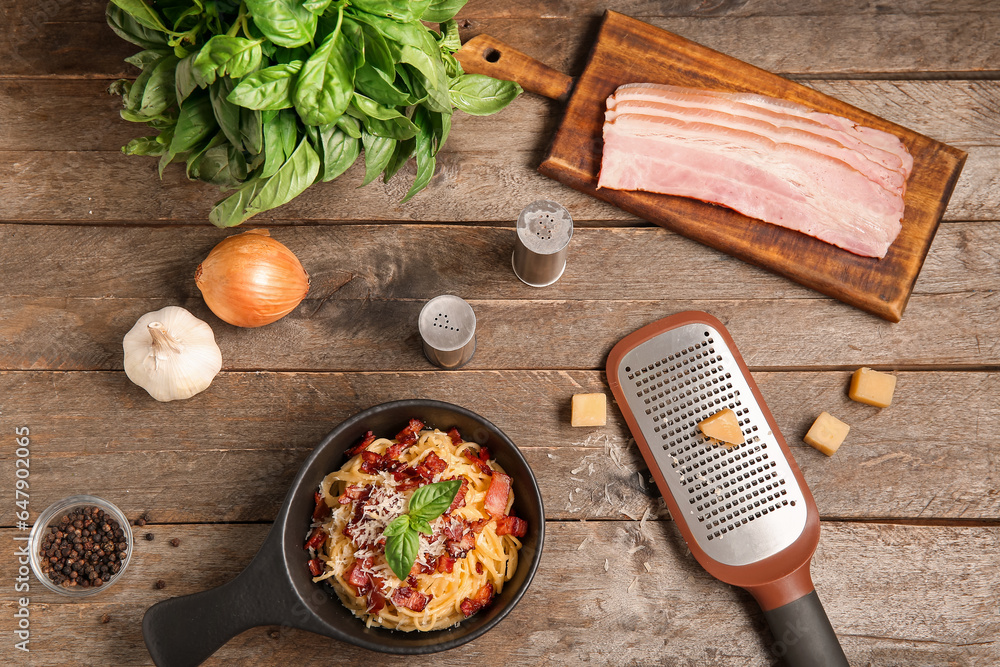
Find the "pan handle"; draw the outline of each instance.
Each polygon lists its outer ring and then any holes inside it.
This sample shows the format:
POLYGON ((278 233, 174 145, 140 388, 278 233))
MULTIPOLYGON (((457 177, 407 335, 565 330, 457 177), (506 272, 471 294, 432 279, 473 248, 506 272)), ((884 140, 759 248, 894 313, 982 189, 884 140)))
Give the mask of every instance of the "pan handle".
POLYGON ((244 571, 235 578, 222 586, 195 594, 165 600, 150 607, 144 615, 142 626, 146 646, 155 664, 161 667, 196 667, 233 637, 251 627, 285 622, 293 618, 295 627, 317 631, 309 626, 310 616, 293 590, 279 558, 280 551, 266 539, 265 544, 244 571))
POLYGON ((776 642, 771 646, 772 654, 782 659, 787 667, 850 667, 846 657, 815 590, 785 605, 763 612, 776 642))
POLYGON ((500 41, 488 35, 479 35, 469 40, 455 55, 466 73, 481 74, 500 79, 513 81, 519 84, 527 91, 563 102, 567 100, 574 84, 573 78, 549 67, 500 41))

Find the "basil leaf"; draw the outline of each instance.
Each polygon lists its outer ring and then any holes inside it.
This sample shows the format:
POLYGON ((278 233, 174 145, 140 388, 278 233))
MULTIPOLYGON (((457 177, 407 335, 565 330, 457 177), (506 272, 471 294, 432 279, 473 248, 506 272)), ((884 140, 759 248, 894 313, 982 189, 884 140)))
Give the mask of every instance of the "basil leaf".
POLYGON ((330 4, 332 0, 305 0, 302 5, 307 10, 317 15, 323 14, 330 4))
POLYGON ((440 45, 443 49, 452 53, 458 51, 461 47, 461 42, 457 23, 454 19, 450 19, 440 24, 441 32, 440 45))
POLYGON ((429 6, 432 0, 351 0, 351 6, 374 15, 383 16, 398 21, 410 22, 419 19, 429 6))
POLYGON ((386 561, 399 579, 405 580, 412 568, 419 551, 419 532, 408 530, 399 535, 391 536, 386 539, 385 550, 386 561))
POLYGON ((420 518, 411 518, 410 525, 411 530, 428 535, 432 535, 432 528, 427 520, 420 518))
POLYGON ((166 150, 166 146, 158 141, 156 136, 147 136, 145 137, 139 137, 131 140, 121 149, 123 154, 130 155, 161 156, 166 150))
POLYGON ((253 22, 263 35, 273 43, 284 47, 291 48, 304 45, 311 41, 316 31, 317 15, 304 6, 301 0, 246 0, 246 5, 249 10, 253 22))
POLYGON ((261 173, 261 177, 271 177, 277 170, 294 151, 297 134, 296 118, 294 112, 282 111, 263 122, 263 150, 265 157, 261 173))
POLYGON ((387 525, 383 532, 383 536, 387 537, 392 537, 400 535, 406 532, 410 529, 410 517, 406 514, 402 514, 387 525))
POLYGON ((295 197, 315 182, 320 166, 319 158, 304 136, 297 148, 282 166, 263 186, 246 207, 244 219, 261 212, 283 205, 295 197))
POLYGON ((294 61, 287 64, 276 65, 259 70, 243 78, 228 97, 230 102, 249 109, 268 110, 275 110, 289 108, 293 106, 291 91, 297 75, 303 65, 303 61, 294 61))
POLYGON ((173 138, 169 147, 170 154, 175 155, 192 149, 216 130, 217 126, 209 96, 203 93, 195 97, 190 97, 182 104, 173 138))
MULTIPOLYGON (((424 188, 430 181, 433 176, 436 164, 434 141, 434 133, 433 124, 425 108, 421 107, 415 111, 414 118, 420 130, 415 138, 416 142, 414 153, 417 165, 417 171, 415 179, 410 189, 400 203, 405 203, 424 188)), ((456 494, 452 492, 452 499, 456 494)))
POLYGON ((189 166, 189 177, 194 178, 228 189, 238 187, 247 176, 247 166, 241 151, 227 141, 209 148, 199 155, 189 166))
POLYGON ((176 102, 175 87, 175 71, 178 59, 172 54, 161 60, 158 64, 151 68, 151 74, 142 92, 142 96, 138 112, 143 115, 150 116, 158 116, 176 102))
POLYGON ((319 127, 320 150, 322 161, 322 170, 319 178, 325 182, 331 181, 346 171, 357 159, 360 153, 360 141, 341 130, 337 124, 330 124, 319 127))
POLYGON ((336 123, 337 127, 351 137, 355 139, 361 139, 361 129, 358 121, 350 116, 344 115, 339 118, 336 123))
POLYGON ((452 480, 420 486, 409 498, 408 511, 411 516, 429 521, 434 520, 449 508, 461 486, 461 480, 452 480))
POLYGON ((424 21, 435 23, 440 23, 448 20, 455 16, 467 2, 467 0, 433 0, 430 5, 423 13, 420 18, 424 21))
POLYGON ((338 28, 325 39, 325 40, 301 68, 295 86, 293 96, 294 105, 301 119, 308 125, 322 125, 334 122, 343 114, 351 100, 353 89, 354 62, 353 57, 338 28))
POLYGON ((384 74, 366 62, 355 74, 355 85, 356 91, 381 104, 389 106, 408 106, 417 102, 410 94, 387 81, 384 74))
POLYGON ((147 49, 162 47, 169 47, 169 37, 160 30, 149 28, 143 25, 121 8, 109 2, 106 9, 106 19, 109 26, 118 36, 127 41, 147 49))
POLYGON ((435 111, 448 111, 451 107, 447 94, 448 82, 443 63, 439 56, 440 51, 434 38, 428 29, 418 22, 408 23, 401 23, 369 14, 358 14, 354 18, 369 25, 385 38, 395 62, 411 64, 425 80, 423 84, 428 94, 428 105, 435 111))
MULTIPOLYGON (((261 115, 261 111, 239 108, 240 114, 240 132, 242 139, 242 145, 251 154, 256 155, 260 153, 263 147, 263 139, 261 115)), ((287 154, 291 154, 292 149, 288 149, 287 154)))
POLYGON ((195 89, 199 87, 193 72, 193 64, 195 57, 199 54, 195 53, 181 59, 176 68, 175 75, 175 92, 178 103, 182 103, 195 89))
POLYGON ((228 141, 235 146, 242 148, 243 144, 241 133, 241 108, 229 102, 228 97, 233 88, 234 84, 230 78, 221 77, 209 86, 209 93, 215 118, 218 124, 228 141))
POLYGON ((385 40, 379 32, 366 23, 356 22, 345 16, 345 24, 353 24, 360 27, 363 37, 363 48, 365 56, 365 62, 388 77, 390 81, 394 78, 395 62, 391 52, 385 40))
POLYGON ((452 113, 427 112, 433 126, 434 138, 433 154, 436 155, 446 141, 451 129, 452 113))
POLYGON ((149 29, 163 33, 173 33, 163 23, 156 11, 141 0, 111 0, 112 3, 123 10, 139 24, 149 29))
POLYGON ((266 183, 268 179, 261 179, 256 177, 247 181, 232 194, 216 203, 209 215, 209 220, 218 227, 230 227, 238 225, 249 217, 245 214, 246 208, 252 199, 266 183))
POLYGON ((374 180, 383 170, 387 166, 393 155, 397 140, 363 132, 361 141, 364 147, 365 157, 365 175, 361 186, 366 185, 374 180))
POLYGON ((141 70, 145 70, 147 66, 154 65, 173 52, 163 49, 147 49, 124 59, 125 61, 137 67, 141 70))
POLYGON ((262 62, 262 52, 259 41, 223 35, 217 35, 208 40, 196 55, 191 67, 193 76, 198 85, 203 87, 214 82, 216 77, 227 74, 235 78, 241 77, 257 69, 262 62))
POLYGON ((383 182, 389 182, 394 175, 399 171, 412 156, 416 146, 416 140, 412 138, 398 142, 391 159, 383 171, 383 182))
POLYGON ((461 110, 473 115, 487 115, 495 113, 501 110, 517 97, 523 90, 517 83, 495 79, 484 75, 476 74, 465 74, 453 81, 450 88, 451 101, 461 110))

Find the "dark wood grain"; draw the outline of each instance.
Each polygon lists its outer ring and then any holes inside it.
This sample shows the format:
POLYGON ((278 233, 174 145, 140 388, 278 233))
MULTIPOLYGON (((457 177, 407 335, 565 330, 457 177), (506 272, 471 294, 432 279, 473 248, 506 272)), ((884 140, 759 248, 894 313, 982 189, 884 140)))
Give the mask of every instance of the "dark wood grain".
MULTIPOLYGON (((271 229, 272 236, 294 251, 311 276, 310 300, 367 298, 422 299, 436 293, 460 294, 464 299, 567 300, 654 300, 667 296, 677 300, 754 299, 794 298, 823 300, 822 296, 771 273, 733 259, 659 227, 575 229, 566 270, 558 282, 540 291, 516 281, 509 262, 515 238, 514 229, 463 225, 356 225, 344 226, 289 226, 271 229), (384 268, 390 257, 396 260, 392 271, 384 268), (462 248, 461 261, 455 261, 454 248, 462 248), (649 257, 670 258, 671 262, 648 261, 649 257)), ((0 247, 11 249, 0 264, 0 296, 27 297, 135 298, 140 297, 189 298, 201 295, 192 278, 196 266, 223 237, 234 233, 207 225, 178 227, 139 227, 0 224, 0 247), (129 265, 129 271, 109 271, 108 266, 129 265)), ((914 291, 920 295, 992 290, 997 286, 995 247, 1000 247, 1000 222, 968 222, 941 226, 914 291)))
MULTIPOLYGON (((435 398, 471 408, 502 428, 524 452, 539 481, 549 519, 611 520, 666 515, 617 407, 610 403, 606 428, 573 428, 569 423, 569 407, 573 393, 608 392, 603 373, 592 371, 461 372, 365 373, 222 373, 207 391, 185 402, 157 403, 120 373, 0 372, 0 396, 5 396, 0 432, 12 433, 17 425, 31 428, 33 504, 40 507, 73 493, 90 492, 115 500, 131 517, 148 510, 158 523, 238 521, 271 521, 296 471, 322 437, 349 416, 382 402, 410 398, 435 398), (81 477, 76 472, 82 460, 101 474, 81 477)), ((813 493, 823 518, 994 521, 1000 517, 1000 477, 993 454, 1000 446, 1000 377, 994 372, 899 372, 894 404, 884 411, 851 401, 846 395, 850 371, 760 372, 753 374, 813 493), (826 410, 852 426, 848 439, 831 459, 805 445, 802 438, 818 413, 826 410)), ((0 501, 13 506, 13 484, 0 488, 0 501)), ((0 451, 0 465, 12 468, 13 450, 0 451)))
MULTIPOLYGON (((809 298, 689 300, 528 300, 508 298, 469 301, 477 317, 477 348, 469 369, 601 369, 613 344, 641 326, 682 310, 705 310, 726 323, 751 369, 845 368, 867 364, 892 365, 900 369, 932 368, 996 368, 1000 363, 996 332, 1000 324, 999 292, 977 291, 913 296, 909 310, 914 314, 895 327, 834 301, 809 298)), ((224 324, 212 315, 200 298, 0 298, 0 369, 108 370, 122 368, 121 338, 142 314, 170 305, 180 305, 211 324, 222 351, 224 368, 231 370, 307 370, 322 371, 425 370, 431 367, 423 355, 416 323, 421 306, 437 293, 429 293, 420 299, 308 299, 287 317, 266 327, 246 330, 224 324)))
MULTIPOLYGON (((486 635, 459 649, 425 657, 380 655, 287 627, 267 626, 248 630, 221 648, 205 665, 324 665, 334 658, 340 664, 421 665, 578 665, 582 654, 601 665, 702 664, 723 667, 762 667, 774 664, 770 638, 760 611, 746 593, 710 578, 686 551, 673 525, 667 522, 549 522, 545 550, 536 579, 512 614, 486 635)), ((995 585, 1000 529, 993 527, 930 527, 824 522, 822 538, 811 567, 817 590, 852 664, 903 665, 989 665, 1000 661, 999 624, 994 613, 1000 597, 995 585)), ((151 665, 141 637, 141 618, 146 609, 157 601, 222 585, 246 565, 265 536, 267 525, 218 524, 146 527, 157 536, 153 542, 140 541, 124 578, 107 591, 80 601, 67 601, 31 582, 32 666, 82 664, 151 665), (166 586, 158 591, 153 584, 160 579, 166 586), (176 536, 179 548, 167 545, 176 536)), ((0 644, 0 661, 13 665, 24 659, 10 641, 0 644)), ((0 562, 0 575, 12 582, 17 574, 15 559, 0 562)), ((0 607, 11 618, 17 601, 5 598, 0 607)), ((16 533, 4 528, 0 536, 9 545, 16 533)))
POLYGON ((628 211, 745 260, 777 272, 807 286, 892 321, 899 321, 965 160, 965 153, 862 111, 827 96, 626 16, 608 11, 585 70, 577 82, 564 119, 539 170, 572 187, 612 203, 628 211), (690 199, 647 193, 597 189, 597 176, 600 169, 604 101, 620 84, 638 81, 649 81, 701 88, 756 92, 805 104, 815 109, 844 116, 901 137, 915 159, 907 187, 903 228, 884 259, 863 258, 792 230, 755 221, 731 210, 690 199))

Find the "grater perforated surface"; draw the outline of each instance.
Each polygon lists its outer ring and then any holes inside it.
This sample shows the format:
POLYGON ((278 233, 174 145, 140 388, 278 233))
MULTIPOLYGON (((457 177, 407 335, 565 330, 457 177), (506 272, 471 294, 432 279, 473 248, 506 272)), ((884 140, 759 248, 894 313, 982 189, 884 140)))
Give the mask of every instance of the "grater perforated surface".
POLYGON ((627 351, 618 367, 617 378, 638 426, 683 516, 674 518, 687 524, 705 554, 723 564, 735 566, 753 563, 772 555, 793 543, 805 528, 807 509, 803 494, 772 429, 723 337, 709 324, 692 322, 664 332, 627 351), (740 446, 729 448, 710 442, 697 427, 699 421, 727 407, 736 413, 746 441, 740 446))

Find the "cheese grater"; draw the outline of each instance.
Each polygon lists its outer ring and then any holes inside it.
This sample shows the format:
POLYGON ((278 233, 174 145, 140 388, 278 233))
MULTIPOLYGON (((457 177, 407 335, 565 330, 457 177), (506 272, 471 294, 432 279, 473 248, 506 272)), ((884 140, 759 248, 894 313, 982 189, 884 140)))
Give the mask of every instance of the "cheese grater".
POLYGON ((732 338, 719 320, 704 312, 683 312, 647 325, 620 341, 611 351, 607 364, 608 382, 634 438, 675 521, 695 558, 713 577, 748 590, 761 606, 776 640, 770 649, 790 666, 844 666, 848 663, 811 582, 809 563, 819 541, 820 525, 816 504, 732 338), (736 414, 745 439, 743 445, 726 447, 708 440, 697 427, 700 421, 728 407, 736 414))

